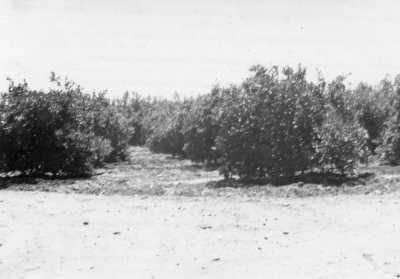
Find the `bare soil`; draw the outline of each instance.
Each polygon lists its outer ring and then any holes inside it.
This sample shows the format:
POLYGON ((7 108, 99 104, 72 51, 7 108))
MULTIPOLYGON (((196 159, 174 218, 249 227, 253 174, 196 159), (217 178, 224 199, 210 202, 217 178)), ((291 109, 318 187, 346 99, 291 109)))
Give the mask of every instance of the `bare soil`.
POLYGON ((103 196, 33 192, 2 191, 0 201, 0 278, 217 278, 398 278, 400 274, 400 193, 381 195, 346 195, 306 198, 279 198, 253 199, 232 197, 228 198, 146 197, 103 196))
POLYGON ((236 181, 222 181, 217 171, 210 171, 188 161, 150 153, 146 148, 132 148, 131 162, 106 166, 90 179, 49 180, 37 179, 0 179, 4 190, 0 191, 0 278, 222 278, 400 278, 400 181, 398 168, 374 166, 362 170, 376 174, 337 185, 327 185, 315 183, 295 183, 283 186, 263 185, 244 185, 236 181))

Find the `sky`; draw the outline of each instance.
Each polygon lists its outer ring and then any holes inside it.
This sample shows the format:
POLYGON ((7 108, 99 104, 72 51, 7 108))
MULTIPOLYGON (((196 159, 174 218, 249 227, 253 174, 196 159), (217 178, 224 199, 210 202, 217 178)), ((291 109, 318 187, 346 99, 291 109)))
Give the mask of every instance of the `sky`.
POLYGON ((396 0, 352 0, 196 0, 5 0, 0 0, 0 90, 6 90, 8 77, 18 80, 26 79, 33 89, 48 89, 50 72, 54 71, 61 76, 66 76, 80 84, 88 91, 107 90, 111 96, 120 96, 126 91, 135 91, 145 95, 172 96, 175 92, 188 96, 208 92, 214 84, 226 85, 240 82, 249 74, 248 69, 255 64, 289 66, 301 64, 307 68, 311 79, 316 76, 318 69, 327 78, 350 73, 349 82, 355 84, 361 81, 376 83, 387 74, 394 76, 400 72, 400 16, 400 1, 396 0))

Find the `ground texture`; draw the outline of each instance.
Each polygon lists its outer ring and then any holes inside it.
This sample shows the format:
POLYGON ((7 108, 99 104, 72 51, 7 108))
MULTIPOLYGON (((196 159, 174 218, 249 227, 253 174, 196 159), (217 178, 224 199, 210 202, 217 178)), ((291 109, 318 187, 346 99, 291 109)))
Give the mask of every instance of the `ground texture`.
POLYGON ((0 197, 0 278, 208 278, 400 278, 400 193, 381 195, 346 195, 326 197, 271 199, 225 198, 149 197, 103 196, 34 192, 2 191, 0 197))
POLYGON ((356 171, 361 174, 361 178, 345 180, 341 183, 303 182, 290 183, 278 187, 267 183, 245 184, 235 181, 223 181, 217 170, 210 170, 188 160, 183 160, 166 155, 152 153, 145 147, 135 147, 131 149, 129 161, 115 164, 110 164, 102 169, 98 169, 96 175, 90 178, 80 179, 54 179, 13 178, 9 179, 0 177, 0 188, 12 190, 56 192, 63 193, 79 193, 103 195, 158 196, 169 197, 173 196, 198 197, 227 197, 231 196, 246 197, 295 197, 328 196, 343 194, 379 194, 396 192, 400 187, 400 167, 374 166, 360 168, 356 171))
POLYGON ((210 171, 188 161, 150 153, 146 148, 133 148, 129 162, 106 166, 90 179, 50 180, 0 177, 0 239, 0 278, 36 278, 40 279, 71 278, 308 278, 400 278, 400 169, 390 167, 370 166, 361 170, 370 174, 340 184, 298 182, 279 187, 267 184, 244 185, 237 181, 223 181, 217 171, 210 171))

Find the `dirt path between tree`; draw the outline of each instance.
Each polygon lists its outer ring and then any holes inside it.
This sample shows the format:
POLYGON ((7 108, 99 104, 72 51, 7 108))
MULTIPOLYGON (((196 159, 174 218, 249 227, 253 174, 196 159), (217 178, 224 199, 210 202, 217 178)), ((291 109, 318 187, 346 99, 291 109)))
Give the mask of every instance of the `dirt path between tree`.
POLYGON ((250 200, 234 198, 187 198, 102 196, 32 192, 0 191, 0 278, 115 278, 370 278, 400 278, 400 194, 339 196, 324 197, 250 200))

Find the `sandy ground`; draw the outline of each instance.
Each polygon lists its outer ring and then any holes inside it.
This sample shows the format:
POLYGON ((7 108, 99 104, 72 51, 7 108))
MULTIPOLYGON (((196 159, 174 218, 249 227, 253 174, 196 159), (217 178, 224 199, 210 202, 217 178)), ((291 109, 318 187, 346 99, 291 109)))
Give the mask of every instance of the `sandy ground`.
POLYGON ((339 196, 306 198, 266 199, 211 198, 103 196, 34 192, 0 191, 0 278, 197 278, 400 278, 400 194, 339 196))

